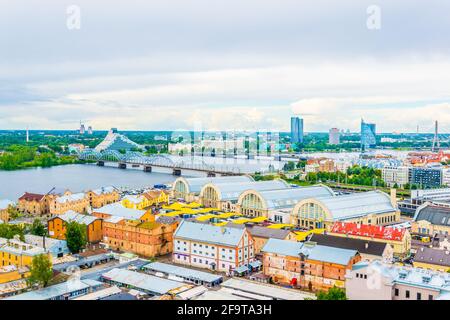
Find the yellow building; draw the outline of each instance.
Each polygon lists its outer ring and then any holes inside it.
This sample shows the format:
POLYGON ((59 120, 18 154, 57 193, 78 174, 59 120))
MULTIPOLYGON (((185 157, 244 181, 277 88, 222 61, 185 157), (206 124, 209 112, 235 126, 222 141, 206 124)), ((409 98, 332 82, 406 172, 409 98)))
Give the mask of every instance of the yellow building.
POLYGON ((55 197, 53 201, 50 204, 50 213, 53 215, 59 215, 63 214, 68 211, 74 211, 78 213, 84 213, 88 211, 89 205, 89 201, 85 193, 71 193, 70 191, 66 191, 63 196, 55 197))
POLYGON ((18 267, 29 267, 32 265, 32 261, 35 256, 46 253, 44 249, 30 244, 25 243, 16 238, 14 239, 6 239, 0 238, 0 267, 14 265, 18 267))
POLYGON ((426 203, 418 208, 417 209, 413 221, 411 225, 411 232, 414 234, 421 234, 431 236, 438 235, 436 234, 445 235, 450 235, 450 208, 433 205, 429 203, 426 203))
POLYGON ((15 265, 7 265, 9 266, 0 267, 0 284, 19 280, 26 278, 30 276, 30 269, 27 267, 18 267, 15 265))
POLYGON ((448 247, 444 248, 438 248, 420 247, 417 251, 414 258, 413 265, 415 267, 425 269, 438 271, 443 272, 450 272, 450 252, 448 247))
POLYGON ((50 204, 54 198, 54 195, 46 194, 48 195, 30 193, 26 192, 18 199, 18 211, 24 214, 39 215, 47 215, 49 212, 50 204))
POLYGON ((391 189, 391 196, 381 191, 371 191, 331 197, 317 197, 305 199, 298 202, 291 211, 291 224, 307 229, 324 228, 328 230, 338 221, 347 222, 351 222, 370 225, 385 225, 400 221, 400 211, 397 205, 395 189, 391 189))
POLYGON ((86 192, 86 196, 88 200, 91 207, 94 208, 99 208, 108 204, 110 204, 116 202, 120 200, 120 195, 117 190, 113 187, 102 187, 102 188, 90 190, 86 192))
POLYGON ((168 191, 162 190, 152 190, 143 194, 143 195, 149 202, 150 206, 158 206, 162 204, 168 204, 170 201, 170 194, 168 191))
POLYGON ((9 221, 10 217, 9 214, 9 210, 14 204, 12 201, 8 200, 0 200, 0 223, 3 222, 5 223, 9 221))
POLYGON ((122 204, 125 208, 139 210, 143 210, 151 206, 151 202, 149 199, 142 195, 136 196, 130 195, 126 195, 122 200, 122 204))

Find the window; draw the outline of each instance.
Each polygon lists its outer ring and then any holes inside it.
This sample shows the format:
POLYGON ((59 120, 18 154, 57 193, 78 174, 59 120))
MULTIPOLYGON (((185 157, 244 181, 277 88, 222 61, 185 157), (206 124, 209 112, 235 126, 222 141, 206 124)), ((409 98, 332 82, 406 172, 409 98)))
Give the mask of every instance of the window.
POLYGON ((408 290, 406 290, 405 295, 405 297, 409 299, 410 297, 410 291, 408 290))
POLYGON ((433 300, 433 295, 429 295, 428 298, 428 300, 433 300))
POLYGON ((397 287, 395 290, 395 296, 399 296, 399 290, 397 287))
POLYGON ((417 300, 421 300, 421 293, 418 292, 417 295, 417 300))

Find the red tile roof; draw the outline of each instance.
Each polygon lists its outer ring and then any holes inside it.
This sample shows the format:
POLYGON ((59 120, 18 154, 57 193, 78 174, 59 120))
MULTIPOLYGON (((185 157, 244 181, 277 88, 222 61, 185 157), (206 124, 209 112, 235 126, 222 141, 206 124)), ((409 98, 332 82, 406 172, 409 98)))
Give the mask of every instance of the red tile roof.
POLYGON ((331 233, 344 234, 353 235, 362 237, 383 239, 386 240, 390 240, 401 241, 403 238, 405 233, 405 229, 403 229, 388 227, 368 225, 363 224, 351 223, 336 222, 331 229, 331 233))
POLYGON ((19 199, 19 200, 34 201, 41 201, 44 197, 46 195, 38 194, 37 194, 25 192, 19 199))

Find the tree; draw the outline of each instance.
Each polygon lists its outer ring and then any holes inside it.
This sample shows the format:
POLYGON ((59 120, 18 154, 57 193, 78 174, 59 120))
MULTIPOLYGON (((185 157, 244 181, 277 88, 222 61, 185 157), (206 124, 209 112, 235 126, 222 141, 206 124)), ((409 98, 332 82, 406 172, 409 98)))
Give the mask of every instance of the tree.
POLYGON ((327 291, 329 292, 320 291, 316 294, 317 300, 347 300, 346 294, 344 289, 339 288, 334 286, 327 291))
POLYGON ((28 280, 31 285, 37 284, 40 286, 46 287, 51 279, 53 275, 52 264, 50 259, 48 255, 44 254, 41 254, 34 257, 32 261, 32 265, 30 271, 31 274, 28 280))
POLYGON ((66 223, 66 237, 67 245, 69 249, 72 253, 77 253, 81 251, 85 247, 87 243, 86 226, 85 224, 80 224, 74 221, 72 222, 66 223))
POLYGON ((35 219, 30 229, 30 233, 37 236, 45 236, 47 233, 47 231, 45 227, 39 219, 35 219))

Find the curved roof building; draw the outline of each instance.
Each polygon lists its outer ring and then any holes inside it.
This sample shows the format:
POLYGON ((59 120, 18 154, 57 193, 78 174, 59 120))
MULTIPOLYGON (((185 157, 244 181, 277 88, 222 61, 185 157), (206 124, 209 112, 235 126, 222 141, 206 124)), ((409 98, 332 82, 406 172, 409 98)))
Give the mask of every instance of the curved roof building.
POLYGON ((412 225, 411 225, 413 233, 417 233, 430 235, 441 234, 447 235, 450 234, 450 208, 441 206, 434 205, 428 202, 417 208, 414 216, 412 225))
POLYGON ((178 198, 182 198, 188 201, 194 201, 195 197, 199 195, 201 190, 205 184, 212 183, 245 183, 254 181, 252 177, 244 175, 245 176, 229 176, 197 178, 188 178, 180 177, 175 180, 172 188, 174 193, 174 197, 178 198))
POLYGON ((203 186, 200 192, 200 197, 203 205, 213 207, 221 207, 221 203, 227 201, 236 203, 241 193, 249 189, 258 191, 279 190, 290 189, 289 184, 282 180, 273 180, 271 181, 258 181, 240 182, 226 183, 222 182, 218 183, 208 183, 203 186))
POLYGON ((316 186, 293 188, 260 191, 253 189, 246 190, 239 196, 237 205, 241 213, 252 216, 268 216, 268 211, 275 210, 294 207, 297 203, 303 199, 315 197, 334 197, 334 192, 329 187, 321 185, 316 186))
POLYGON ((336 221, 351 221, 374 225, 385 224, 398 221, 399 217, 399 212, 397 207, 386 193, 379 191, 368 191, 370 192, 357 193, 333 197, 314 197, 303 200, 296 204, 291 213, 291 223, 295 224, 301 227, 317 227, 322 228, 331 224, 336 221))
POLYGON ((118 133, 116 129, 112 128, 108 133, 104 140, 99 144, 95 147, 95 151, 100 152, 106 150, 121 150, 140 149, 144 149, 144 147, 132 141, 124 135, 118 133))

